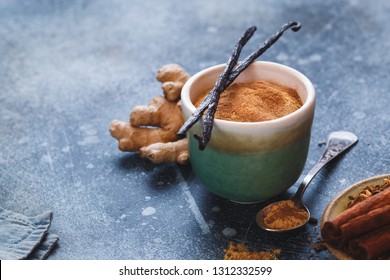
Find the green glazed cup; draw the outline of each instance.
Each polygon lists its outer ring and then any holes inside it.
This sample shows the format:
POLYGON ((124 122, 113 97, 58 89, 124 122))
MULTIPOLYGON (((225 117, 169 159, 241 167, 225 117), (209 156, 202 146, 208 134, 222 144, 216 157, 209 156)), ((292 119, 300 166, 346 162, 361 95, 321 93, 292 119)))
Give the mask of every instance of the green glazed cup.
MULTIPOLYGON (((237 122, 215 119, 210 141, 204 150, 199 150, 198 141, 194 138, 194 134, 202 135, 202 121, 196 123, 188 132, 190 160, 195 173, 206 189, 219 196, 240 203, 253 203, 266 200, 274 197, 285 191, 297 181, 302 172, 306 162, 310 142, 310 138, 315 106, 315 91, 314 87, 308 78, 296 70, 283 65, 271 62, 255 62, 239 75, 235 82, 247 82, 264 80, 295 89, 302 100, 303 106, 291 114, 274 120, 259 122, 237 122)), ((191 77, 185 84, 181 92, 182 108, 185 120, 196 110, 192 102, 198 94, 212 88, 225 65, 223 64, 205 69, 191 77)))

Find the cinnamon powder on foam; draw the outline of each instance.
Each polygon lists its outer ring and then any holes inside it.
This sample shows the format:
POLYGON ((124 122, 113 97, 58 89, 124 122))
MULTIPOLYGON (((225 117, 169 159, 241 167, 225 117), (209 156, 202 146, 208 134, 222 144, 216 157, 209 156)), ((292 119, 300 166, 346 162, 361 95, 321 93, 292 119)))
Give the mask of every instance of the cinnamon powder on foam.
MULTIPOLYGON (((256 82, 242 83, 234 83, 230 86, 221 94, 216 113, 214 118, 231 121, 242 122, 257 122, 271 120, 285 116, 297 110, 302 106, 302 102, 297 92, 293 89, 269 82, 265 81, 254 81, 256 82)), ((198 96, 194 102, 194 106, 198 107, 211 90, 208 90, 198 96)))

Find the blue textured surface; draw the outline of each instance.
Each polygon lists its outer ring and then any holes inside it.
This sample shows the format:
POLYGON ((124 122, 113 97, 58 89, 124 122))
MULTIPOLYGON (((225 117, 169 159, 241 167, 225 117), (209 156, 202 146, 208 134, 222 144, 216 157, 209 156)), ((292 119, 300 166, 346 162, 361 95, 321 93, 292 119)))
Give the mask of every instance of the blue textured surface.
MULTIPOLYGON (((359 136, 359 143, 318 175, 312 182, 304 197, 314 217, 320 219, 324 208, 337 193, 353 183, 375 175, 389 173, 390 108, 389 89, 390 3, 386 1, 306 1, 302 0, 266 1, 243 0, 239 1, 92 1, 20 1, 2 0, 0 7, 0 207, 31 216, 52 210, 54 215, 51 231, 60 236, 59 244, 49 259, 221 259, 229 240, 247 241, 251 250, 282 248, 281 259, 334 259, 328 251, 315 252, 308 240, 316 241, 319 237, 319 226, 312 225, 293 233, 276 235, 262 231, 253 223, 255 214, 265 204, 241 205, 218 198, 204 190, 189 166, 182 167, 172 164, 158 166, 141 159, 134 153, 125 154, 118 151, 116 141, 109 135, 108 126, 112 119, 127 120, 131 107, 148 103, 151 98, 162 93, 154 75, 158 68, 167 63, 179 63, 191 74, 212 65, 226 62, 235 42, 247 27, 255 24, 259 29, 243 51, 242 58, 253 50, 287 21, 296 20, 301 22, 303 28, 297 33, 288 32, 261 59, 283 63, 304 73, 314 82, 317 93, 317 105, 306 172, 312 167, 324 150, 322 143, 330 132, 336 130, 350 130, 359 136)), ((293 186, 283 197, 295 191, 293 186)))

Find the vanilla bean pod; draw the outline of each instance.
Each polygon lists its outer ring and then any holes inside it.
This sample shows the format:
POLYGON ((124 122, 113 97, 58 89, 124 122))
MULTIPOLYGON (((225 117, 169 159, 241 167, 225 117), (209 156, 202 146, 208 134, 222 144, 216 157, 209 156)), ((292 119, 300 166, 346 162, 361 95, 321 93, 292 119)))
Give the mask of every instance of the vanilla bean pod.
MULTIPOLYGON (((216 87, 213 88, 209 95, 204 101, 205 104, 200 108, 199 112, 196 111, 191 117, 191 121, 187 121, 182 127, 179 131, 178 135, 182 135, 198 120, 202 116, 203 112, 207 109, 207 111, 203 126, 203 130, 202 137, 198 135, 194 135, 199 142, 199 149, 203 150, 209 141, 211 136, 211 132, 213 127, 213 121, 220 95, 243 71, 261 55, 279 39, 286 30, 290 29, 295 32, 299 30, 302 26, 297 22, 289 22, 281 27, 279 31, 272 36, 261 45, 260 48, 252 53, 246 58, 233 70, 231 72, 227 79, 223 79, 224 83, 219 83, 218 91, 214 92, 214 98, 212 98, 211 94, 216 87)), ((230 58, 229 61, 233 61, 230 58)))
POLYGON ((290 29, 295 32, 299 30, 301 27, 300 23, 296 22, 289 22, 281 27, 279 31, 273 35, 262 44, 259 49, 253 52, 246 58, 232 71, 228 81, 227 82, 225 90, 244 70, 260 56, 278 40, 283 34, 286 30, 290 29))
POLYGON ((194 125, 201 117, 205 110, 209 108, 211 103, 218 99, 220 94, 227 88, 224 86, 229 78, 230 73, 236 65, 238 61, 239 56, 243 47, 249 40, 257 29, 254 25, 253 27, 248 28, 243 35, 239 40, 235 46, 231 55, 223 70, 217 80, 213 88, 202 103, 198 106, 196 110, 187 120, 180 129, 177 134, 177 135, 181 137, 185 137, 186 131, 194 125))
MULTIPOLYGON (((242 72, 261 55, 279 39, 285 31, 291 28, 293 32, 294 31, 298 31, 301 27, 299 23, 295 22, 291 22, 282 26, 280 30, 263 43, 263 45, 257 50, 252 53, 233 70, 230 75, 229 78, 223 86, 223 92, 239 75, 242 72)), ((213 126, 214 116, 217 108, 217 104, 219 99, 220 93, 217 100, 210 100, 210 104, 207 111, 203 124, 203 130, 202 137, 195 134, 194 136, 199 142, 199 149, 203 150, 209 141, 211 137, 211 133, 213 126)))

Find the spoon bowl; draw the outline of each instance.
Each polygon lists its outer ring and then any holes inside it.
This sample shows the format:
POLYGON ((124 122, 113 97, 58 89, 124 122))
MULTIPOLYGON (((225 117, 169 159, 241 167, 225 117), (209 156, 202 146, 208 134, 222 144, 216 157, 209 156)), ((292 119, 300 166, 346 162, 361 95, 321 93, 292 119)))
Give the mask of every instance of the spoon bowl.
POLYGON ((265 207, 257 213, 256 220, 258 226, 268 231, 273 232, 283 232, 293 230, 301 227, 305 225, 310 219, 310 212, 306 205, 302 204, 297 206, 292 199, 288 199, 272 203, 265 207), (286 204, 288 209, 286 211, 286 204), (279 213, 275 213, 276 210, 279 213))
POLYGON ((304 178, 297 191, 292 199, 279 201, 271 204, 265 207, 258 212, 256 216, 256 221, 259 227, 265 230, 273 232, 283 232, 293 230, 304 226, 310 219, 310 211, 304 203, 303 200, 303 195, 309 184, 318 172, 329 162, 352 146, 358 141, 358 137, 353 133, 346 131, 337 131, 329 134, 325 151, 319 160, 306 176, 304 178))

